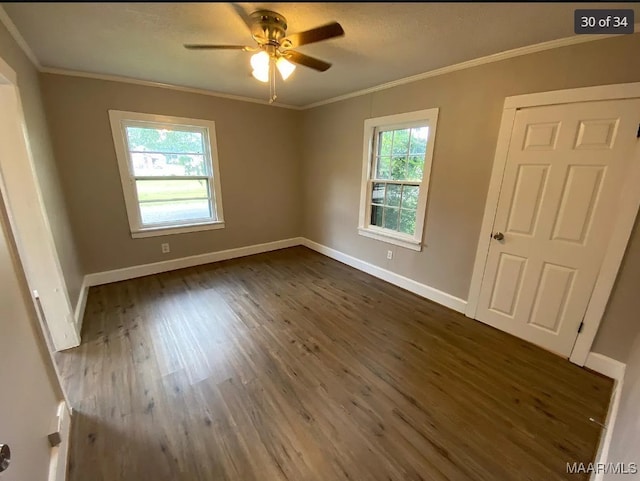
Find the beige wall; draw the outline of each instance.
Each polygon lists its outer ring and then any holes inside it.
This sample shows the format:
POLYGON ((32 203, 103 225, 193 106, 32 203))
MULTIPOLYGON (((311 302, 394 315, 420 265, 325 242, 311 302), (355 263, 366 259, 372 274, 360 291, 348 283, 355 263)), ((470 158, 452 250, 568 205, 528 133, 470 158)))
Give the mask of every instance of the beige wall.
POLYGON ((612 293, 599 330, 593 345, 592 351, 609 355, 623 362, 628 358, 631 350, 631 344, 635 336, 640 333, 640 216, 636 219, 636 224, 612 293))
MULTIPOLYGON (((640 63, 628 61, 640 52, 640 35, 636 34, 537 53, 448 74, 301 112, 166 89, 43 73, 41 84, 59 170, 80 255, 85 272, 102 271, 302 235, 466 300, 488 185, 504 96, 584 86, 640 81, 640 63), (222 230, 132 240, 128 227, 107 112, 111 108, 215 120, 218 137, 226 228, 222 230), (366 118, 438 106, 440 114, 425 227, 425 250, 417 253, 357 235, 363 122, 366 118), (170 242, 172 251, 168 256, 160 253, 160 242, 170 242), (393 261, 385 260, 388 248, 396 252, 393 261)), ((640 267, 640 235, 636 230, 593 350, 625 362, 633 335, 640 327, 635 319, 639 300, 631 293, 640 267)))
POLYGON ((44 74, 41 78, 42 89, 57 160, 81 259, 86 272, 92 273, 294 237, 299 235, 301 228, 299 138, 300 112, 257 104, 161 88, 67 76, 44 74), (108 109, 123 110, 211 120, 215 120, 222 189, 222 199, 226 224, 225 229, 138 239, 131 239, 108 115, 108 109), (164 242, 170 242, 171 254, 162 254, 160 245, 164 242))
MULTIPOLYGON (((637 335, 628 359, 621 398, 613 433, 607 462, 614 463, 635 463, 640 470, 640 418, 639 414, 640 400, 640 335, 637 335)), ((640 480, 640 471, 634 475, 608 475, 603 478, 607 481, 619 480, 636 481, 640 480)))
POLYGON ((0 22, 0 57, 16 72, 25 118, 29 144, 32 152, 38 180, 63 273, 72 305, 77 302, 83 277, 81 266, 77 255, 64 197, 60 186, 58 170, 53 155, 41 97, 37 70, 12 38, 4 26, 0 22))
MULTIPOLYGON (((315 241, 403 275, 463 299, 467 298, 502 110, 505 96, 577 87, 640 81, 640 62, 634 61, 640 55, 640 33, 536 53, 435 77, 316 108, 305 112, 303 120, 303 141, 304 235, 315 241), (357 235, 362 157, 363 119, 433 107, 440 107, 424 236, 425 247, 421 253, 357 235), (393 261, 385 260, 388 248, 395 252, 393 261)), ((636 301, 628 296, 614 295, 606 320, 602 325, 596 350, 623 362, 629 350, 630 338, 622 333, 638 332, 636 301)), ((623 273, 615 291, 633 288, 631 276, 623 273)), ((640 251, 640 239, 637 234, 629 247, 628 258, 640 251)), ((625 263, 637 272, 638 264, 634 261, 625 263)))

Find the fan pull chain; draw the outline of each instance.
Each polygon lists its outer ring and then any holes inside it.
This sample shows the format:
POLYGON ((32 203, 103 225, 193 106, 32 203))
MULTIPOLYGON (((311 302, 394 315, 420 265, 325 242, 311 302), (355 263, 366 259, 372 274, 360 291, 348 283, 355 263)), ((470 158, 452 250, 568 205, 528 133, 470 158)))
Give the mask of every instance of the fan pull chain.
POLYGON ((269 82, 270 92, 269 104, 271 104, 275 101, 277 97, 276 92, 276 67, 275 62, 273 58, 270 59, 271 67, 269 70, 270 76, 269 82))

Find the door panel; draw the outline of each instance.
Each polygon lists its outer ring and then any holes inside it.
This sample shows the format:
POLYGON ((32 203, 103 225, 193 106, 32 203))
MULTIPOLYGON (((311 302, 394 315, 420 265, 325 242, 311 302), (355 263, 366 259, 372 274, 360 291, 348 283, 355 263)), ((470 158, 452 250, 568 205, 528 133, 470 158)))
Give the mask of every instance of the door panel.
POLYGON ((592 222, 594 207, 598 202, 603 179, 606 173, 606 166, 590 166, 572 165, 568 169, 564 186, 562 190, 560 205, 553 230, 552 239, 577 243, 584 246, 587 233, 592 222))
POLYGON ((640 99, 579 103, 521 109, 516 113, 493 230, 505 234, 502 240, 492 239, 487 259, 476 315, 479 320, 523 338, 563 355, 569 354, 577 335, 577 330, 588 304, 608 242, 620 190, 632 159, 632 152, 638 140, 636 134, 640 120, 640 99))
POLYGON ((506 232, 516 233, 526 235, 533 235, 538 218, 538 214, 546 183, 549 165, 519 165, 518 170, 515 190, 507 225, 506 232))
POLYGON ((46 369, 53 369, 38 343, 38 325, 34 306, 30 299, 26 282, 11 241, 11 235, 1 201, 0 202, 0 429, 0 444, 9 444, 11 451, 11 461, 8 469, 0 475, 1 481, 45 481, 49 475, 51 450, 47 436, 51 432, 60 400, 52 381, 54 374, 46 369))
POLYGON ((573 269, 549 263, 545 263, 543 267, 534 298, 532 313, 529 320, 530 324, 544 328, 553 332, 557 332, 561 318, 563 317, 568 298, 571 292, 576 271, 573 269))
POLYGON ((490 305, 490 309, 506 316, 513 317, 518 295, 520 291, 521 283, 526 266, 527 259, 505 253, 501 253, 499 262, 490 305))

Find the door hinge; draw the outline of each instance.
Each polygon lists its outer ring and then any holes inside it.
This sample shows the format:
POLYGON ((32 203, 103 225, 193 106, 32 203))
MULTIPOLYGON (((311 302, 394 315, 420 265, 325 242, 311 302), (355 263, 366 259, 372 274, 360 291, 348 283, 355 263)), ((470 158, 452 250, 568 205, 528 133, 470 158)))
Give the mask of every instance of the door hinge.
POLYGON ((584 321, 581 321, 580 325, 578 327, 578 333, 581 333, 582 329, 583 329, 584 321))
POLYGON ((638 127, 637 138, 640 138, 640 123, 638 127))

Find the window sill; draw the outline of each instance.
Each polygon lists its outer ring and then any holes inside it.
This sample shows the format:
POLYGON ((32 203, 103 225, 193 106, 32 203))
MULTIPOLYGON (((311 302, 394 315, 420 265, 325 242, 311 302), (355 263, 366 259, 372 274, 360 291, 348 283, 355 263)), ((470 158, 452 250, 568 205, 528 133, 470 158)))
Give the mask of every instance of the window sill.
POLYGON ((224 221, 213 221, 215 222, 210 222, 194 224, 189 224, 177 226, 159 227, 140 229, 136 231, 132 231, 131 234, 132 238, 142 238, 178 234, 208 230, 221 229, 225 227, 224 221))
POLYGON ((417 251, 422 251, 422 243, 417 240, 403 236, 395 236, 386 232, 369 228, 358 227, 358 233, 363 236, 409 249, 417 251))

